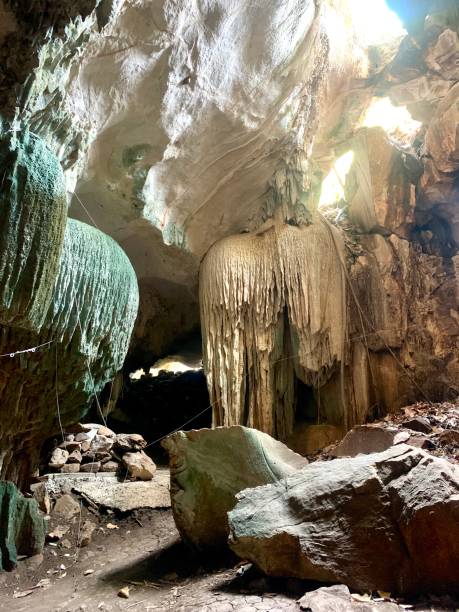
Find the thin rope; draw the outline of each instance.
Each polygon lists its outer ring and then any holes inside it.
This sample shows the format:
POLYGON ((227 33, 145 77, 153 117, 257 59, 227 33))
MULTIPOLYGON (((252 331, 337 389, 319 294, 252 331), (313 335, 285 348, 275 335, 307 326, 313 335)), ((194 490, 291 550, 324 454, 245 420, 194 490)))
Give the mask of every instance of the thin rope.
POLYGON ((12 358, 16 356, 17 355, 27 353, 33 353, 37 351, 39 349, 45 346, 52 344, 55 340, 51 340, 47 342, 30 348, 29 348, 16 351, 10 353, 0 354, 0 358, 3 357, 8 357, 12 358))
POLYGON ((100 230, 100 229, 91 215, 86 207, 83 203, 78 195, 74 192, 72 192, 72 193, 80 204, 87 215, 88 217, 96 228, 100 230))

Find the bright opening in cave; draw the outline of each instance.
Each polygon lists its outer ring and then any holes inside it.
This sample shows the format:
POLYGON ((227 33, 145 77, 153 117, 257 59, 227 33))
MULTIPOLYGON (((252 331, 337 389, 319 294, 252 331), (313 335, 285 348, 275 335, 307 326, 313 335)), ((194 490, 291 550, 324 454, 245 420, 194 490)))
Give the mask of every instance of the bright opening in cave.
POLYGON ((414 119, 405 106, 394 106, 388 97, 382 98, 373 98, 373 99, 365 114, 363 122, 363 127, 374 127, 378 126, 382 127, 391 138, 403 144, 409 144, 413 139, 419 130, 422 124, 414 119))
POLYGON ((404 36, 406 32, 397 14, 390 9, 384 0, 350 0, 349 2, 352 20, 362 42, 367 45, 376 45, 383 44, 404 36))
POLYGON ((354 159, 354 151, 348 151, 339 157, 334 163, 329 173, 324 180, 322 184, 321 194, 319 202, 319 207, 321 208, 335 204, 344 199, 344 188, 346 177, 350 170, 354 159))

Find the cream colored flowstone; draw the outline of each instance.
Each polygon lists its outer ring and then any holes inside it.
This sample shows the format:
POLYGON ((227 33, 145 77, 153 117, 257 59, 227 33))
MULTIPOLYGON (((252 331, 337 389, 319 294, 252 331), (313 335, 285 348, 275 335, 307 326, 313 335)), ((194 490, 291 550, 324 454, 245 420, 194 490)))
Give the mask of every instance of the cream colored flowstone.
POLYGON ((204 259, 200 270, 200 296, 204 357, 204 363, 213 410, 214 426, 240 424, 256 428, 282 440, 292 431, 294 419, 294 387, 295 375, 306 384, 317 387, 323 384, 343 361, 346 329, 346 311, 343 242, 338 230, 318 220, 310 225, 301 227, 275 223, 254 234, 242 234, 226 238, 214 244, 204 259))

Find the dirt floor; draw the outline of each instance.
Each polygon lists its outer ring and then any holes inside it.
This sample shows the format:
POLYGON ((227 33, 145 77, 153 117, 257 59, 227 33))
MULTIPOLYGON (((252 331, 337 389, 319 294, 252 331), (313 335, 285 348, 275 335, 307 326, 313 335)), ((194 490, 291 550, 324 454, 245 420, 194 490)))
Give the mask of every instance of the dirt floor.
POLYGON ((143 511, 125 518, 116 518, 112 515, 93 516, 83 507, 81 516, 75 517, 71 529, 59 543, 46 545, 43 557, 28 559, 20 562, 16 571, 0 574, 0 610, 10 611, 59 612, 84 612, 122 610, 142 611, 147 610, 208 611, 223 612, 237 610, 248 612, 259 610, 298 610, 294 600, 305 592, 303 587, 292 583, 290 594, 266 593, 267 585, 262 577, 249 575, 238 577, 237 559, 226 559, 219 564, 212 560, 206 568, 186 551, 180 542, 170 510, 162 511, 157 510, 143 511), (91 542, 87 547, 76 549, 76 543, 79 526, 88 518, 99 523, 91 542), (128 600, 118 596, 119 589, 128 586, 130 591, 128 600), (265 592, 261 597, 255 593, 265 592))
MULTIPOLYGON (((82 505, 80 515, 74 517, 69 531, 56 543, 47 543, 43 556, 20 561, 17 571, 0 574, 0 610, 11 612, 90 612, 124 610, 142 611, 231 612, 243 612, 299 610, 296 600, 309 590, 323 586, 295 580, 282 580, 268 579, 249 566, 229 557, 218 561, 193 557, 181 544, 173 519, 171 510, 152 510, 138 512, 125 517, 117 517, 113 514, 92 514, 82 505), (82 526, 87 519, 98 524, 89 546, 78 549, 76 543, 82 526), (129 587, 129 596, 126 600, 117 594, 125 587, 129 587)), ((451 602, 443 601, 407 605, 403 609, 422 611, 450 611, 456 608, 451 602)), ((61 521, 51 520, 51 530, 63 525, 61 521)), ((375 604, 374 611, 378 612, 381 608, 375 604)))

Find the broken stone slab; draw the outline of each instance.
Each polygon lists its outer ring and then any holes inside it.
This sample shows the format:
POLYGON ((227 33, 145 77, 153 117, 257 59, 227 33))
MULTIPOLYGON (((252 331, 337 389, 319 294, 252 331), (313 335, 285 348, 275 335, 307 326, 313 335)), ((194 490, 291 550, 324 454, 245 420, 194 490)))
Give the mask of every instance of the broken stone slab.
POLYGON ((292 474, 307 464, 307 460, 292 451, 286 446, 268 435, 257 430, 241 426, 233 426, 176 432, 164 440, 162 444, 169 454, 171 474, 171 495, 174 518, 178 529, 183 539, 194 548, 202 550, 207 548, 214 549, 227 546, 228 527, 227 512, 232 509, 236 502, 236 494, 243 489, 274 482, 292 474))
POLYGON ((61 448, 57 448, 53 450, 48 466, 52 469, 58 469, 62 467, 66 463, 70 453, 66 450, 61 448))
POLYGON ((323 587, 305 594, 298 602, 300 610, 304 610, 310 612, 400 612, 401 608, 397 604, 389 602, 378 602, 377 606, 374 602, 361 602, 353 599, 348 587, 344 585, 335 585, 328 587, 323 587))
POLYGON ((171 502, 169 488, 169 471, 164 469, 158 469, 154 479, 150 481, 131 481, 121 482, 112 474, 99 474, 90 480, 76 479, 70 483, 74 491, 84 495, 97 505, 123 512, 127 512, 142 508, 161 509, 171 508, 171 502))
POLYGON ((29 556, 41 554, 44 546, 46 531, 46 522, 40 513, 36 499, 30 498, 25 498, 12 482, 0 481, 0 516, 1 534, 0 557, 0 570, 13 570, 17 564, 18 556, 23 555, 29 556))
POLYGON ((152 479, 154 477, 156 470, 156 466, 152 459, 142 451, 130 452, 123 454, 122 461, 128 472, 129 476, 135 479, 147 481, 152 479))
POLYGON ((410 434, 399 430, 395 428, 390 428, 379 425, 372 425, 371 424, 357 426, 350 430, 343 439, 330 453, 333 457, 353 457, 359 454, 368 454, 382 452, 397 444, 405 442, 410 438, 410 434))
POLYGON ((378 590, 402 594, 437 593, 457 594, 459 589, 459 471, 455 465, 406 445, 398 445, 384 452, 310 464, 287 478, 276 483, 243 491, 239 494, 237 506, 229 512, 230 546, 242 558, 251 561, 269 575, 343 583, 357 590, 378 590))

